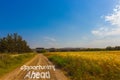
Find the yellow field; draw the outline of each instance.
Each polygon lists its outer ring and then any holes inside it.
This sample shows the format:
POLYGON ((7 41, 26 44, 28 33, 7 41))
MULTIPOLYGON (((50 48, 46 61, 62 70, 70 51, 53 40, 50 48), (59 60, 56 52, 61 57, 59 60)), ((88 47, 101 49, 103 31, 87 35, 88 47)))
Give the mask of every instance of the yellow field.
POLYGON ((52 61, 58 66, 59 66, 68 73, 67 75, 73 80, 120 80, 120 51, 85 51, 81 52, 52 52, 47 54, 48 58, 52 61))
POLYGON ((57 52, 51 53, 49 54, 54 55, 65 56, 63 57, 67 56, 65 57, 70 56, 76 58, 81 58, 79 57, 91 60, 95 60, 102 61, 100 60, 106 61, 115 62, 116 63, 120 63, 120 51, 98 51, 92 52, 94 51, 90 52, 92 51, 88 51, 84 52, 57 52))

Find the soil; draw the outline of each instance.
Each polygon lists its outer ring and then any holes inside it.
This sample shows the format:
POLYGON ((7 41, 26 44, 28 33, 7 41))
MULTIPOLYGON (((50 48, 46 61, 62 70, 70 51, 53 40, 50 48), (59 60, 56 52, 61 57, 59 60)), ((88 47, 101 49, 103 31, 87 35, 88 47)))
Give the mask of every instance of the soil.
MULTIPOLYGON (((30 71, 32 72, 34 70, 29 70, 29 71, 25 70, 25 71, 20 69, 21 67, 22 66, 19 67, 12 71, 3 76, 0 80, 69 80, 71 79, 67 79, 69 78, 65 76, 63 72, 64 71, 59 70, 61 69, 56 69, 55 67, 55 71, 52 69, 46 69, 42 70, 38 69, 40 70, 35 70, 35 72, 40 72, 38 73, 45 72, 49 72, 50 74, 50 78, 44 78, 42 77, 41 79, 40 75, 38 78, 33 77, 35 78, 31 77, 33 78, 27 77, 25 79, 25 77, 29 72, 30 71)), ((48 57, 46 57, 42 54, 37 54, 37 55, 26 63, 23 65, 32 66, 38 66, 39 65, 43 66, 50 65, 54 65, 46 58, 48 57)))

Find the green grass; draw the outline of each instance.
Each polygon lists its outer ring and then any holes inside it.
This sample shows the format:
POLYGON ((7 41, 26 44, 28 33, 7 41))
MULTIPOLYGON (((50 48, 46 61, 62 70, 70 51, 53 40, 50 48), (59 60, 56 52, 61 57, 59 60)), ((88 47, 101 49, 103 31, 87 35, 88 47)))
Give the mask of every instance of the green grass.
POLYGON ((67 72, 67 74, 71 79, 72 80, 120 80, 120 51, 116 52, 101 52, 97 51, 99 52, 63 52, 49 53, 45 55, 50 59, 48 60, 50 60, 55 64, 56 64, 57 67, 60 68, 66 72, 67 72))
POLYGON ((27 53, 23 54, 12 55, 8 54, 0 54, 0 77, 4 75, 4 74, 9 72, 18 67, 19 66, 20 66, 32 58, 35 54, 33 53, 27 53))

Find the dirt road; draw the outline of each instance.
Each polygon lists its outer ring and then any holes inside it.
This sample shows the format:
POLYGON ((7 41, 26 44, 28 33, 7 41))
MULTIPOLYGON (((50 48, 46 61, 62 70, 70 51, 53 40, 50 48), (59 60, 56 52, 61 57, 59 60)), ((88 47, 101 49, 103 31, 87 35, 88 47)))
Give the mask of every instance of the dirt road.
MULTIPOLYGON (((30 70, 26 71, 28 70, 21 70, 21 68, 21 66, 11 72, 2 77, 0 80, 68 80, 68 78, 64 75, 62 71, 58 69, 53 70, 53 67, 47 67, 44 69, 39 69, 41 68, 37 69, 39 68, 36 69, 35 67, 30 70), (48 71, 49 74, 47 74, 48 71), (45 72, 46 74, 47 75, 44 74, 45 72), (37 73, 34 73, 35 72, 37 73)), ((44 56, 45 55, 39 54, 37 55, 32 59, 25 64, 23 65, 30 66, 39 66, 37 65, 43 66, 47 66, 48 65, 49 66, 53 64, 44 56)), ((29 68, 22 68, 23 69, 31 69, 29 68)))

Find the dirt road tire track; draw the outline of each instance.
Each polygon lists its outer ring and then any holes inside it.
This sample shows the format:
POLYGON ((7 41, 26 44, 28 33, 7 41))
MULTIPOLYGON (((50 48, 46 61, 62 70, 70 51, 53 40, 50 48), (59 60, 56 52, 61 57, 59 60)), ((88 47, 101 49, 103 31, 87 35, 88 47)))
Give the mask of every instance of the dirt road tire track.
MULTIPOLYGON (((50 79, 41 79, 43 78, 35 79, 24 79, 25 75, 29 72, 20 70, 20 68, 21 66, 17 68, 4 76, 0 79, 1 80, 69 80, 63 73, 61 70, 57 69, 55 71, 51 70, 49 70, 51 77, 50 79)), ((52 65, 52 64, 45 56, 41 54, 37 54, 35 57, 23 65, 35 66, 40 65, 52 65)))

